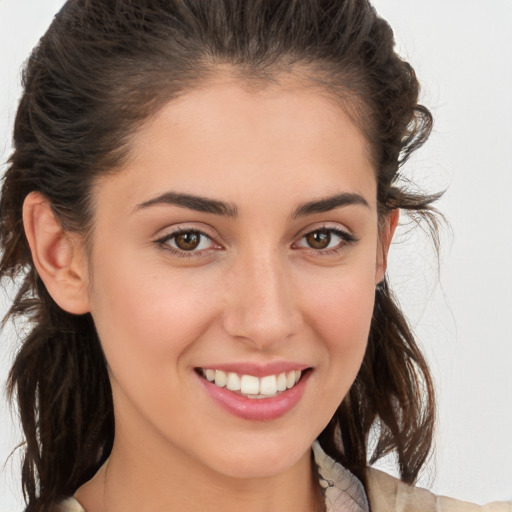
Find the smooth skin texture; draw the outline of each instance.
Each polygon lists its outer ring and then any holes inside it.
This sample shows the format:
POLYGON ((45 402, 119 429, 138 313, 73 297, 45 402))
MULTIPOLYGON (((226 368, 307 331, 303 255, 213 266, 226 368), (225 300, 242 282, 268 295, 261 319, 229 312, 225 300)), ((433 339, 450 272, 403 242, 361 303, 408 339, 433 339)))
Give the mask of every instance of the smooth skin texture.
POLYGON ((276 85, 252 91, 235 80, 214 81, 166 105, 132 139, 130 160, 122 170, 98 181, 95 188, 94 229, 90 253, 86 253, 78 236, 60 231, 46 200, 36 192, 27 197, 24 210, 25 227, 38 271, 59 305, 72 313, 92 312, 109 367, 114 400, 116 436, 111 457, 95 477, 75 494, 88 512, 171 511, 314 511, 318 500, 309 449, 351 386, 364 356, 377 284, 384 275, 387 252, 398 217, 395 212, 384 223, 377 216, 375 173, 364 136, 336 102, 315 89, 298 84, 276 85), (291 362, 312 368, 301 400, 283 416, 270 421, 247 420, 234 415, 218 405, 205 390, 196 369, 228 363, 291 362), (203 200, 183 201, 183 194, 210 200, 208 213, 203 200))

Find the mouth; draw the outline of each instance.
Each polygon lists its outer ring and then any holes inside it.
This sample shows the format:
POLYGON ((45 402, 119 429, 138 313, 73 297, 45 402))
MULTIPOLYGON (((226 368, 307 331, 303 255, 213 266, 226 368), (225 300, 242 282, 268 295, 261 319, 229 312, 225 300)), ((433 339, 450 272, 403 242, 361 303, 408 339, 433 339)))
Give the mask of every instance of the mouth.
POLYGON ((224 388, 238 395, 251 399, 264 399, 277 396, 295 387, 301 380, 306 372, 310 371, 310 369, 300 370, 296 370, 258 377, 254 375, 231 372, 206 368, 196 368, 198 375, 219 388, 224 388))
POLYGON ((217 368, 199 367, 195 368, 195 372, 203 388, 212 399, 226 411, 245 420, 256 421, 268 421, 275 420, 291 412, 301 400, 305 392, 309 378, 313 372, 313 368, 298 364, 284 363, 271 364, 263 367, 249 363, 225 364, 222 369, 217 368))

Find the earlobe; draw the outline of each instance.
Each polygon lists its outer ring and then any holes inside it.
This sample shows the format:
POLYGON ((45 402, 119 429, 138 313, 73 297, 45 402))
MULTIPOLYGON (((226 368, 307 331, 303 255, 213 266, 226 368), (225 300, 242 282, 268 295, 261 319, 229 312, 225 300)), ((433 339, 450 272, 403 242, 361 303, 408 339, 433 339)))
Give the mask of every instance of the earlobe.
POLYGON ((399 209, 394 209, 382 220, 382 224, 379 231, 379 238, 376 269, 375 284, 379 283, 383 280, 387 266, 387 259, 389 250, 399 219, 399 209))
POLYGON ((78 236, 63 229, 53 212, 49 201, 40 192, 31 192, 25 199, 23 207, 23 223, 26 236, 31 252, 34 265, 49 293, 58 305, 67 312, 74 314, 83 314, 89 312, 88 282, 87 267, 78 236))

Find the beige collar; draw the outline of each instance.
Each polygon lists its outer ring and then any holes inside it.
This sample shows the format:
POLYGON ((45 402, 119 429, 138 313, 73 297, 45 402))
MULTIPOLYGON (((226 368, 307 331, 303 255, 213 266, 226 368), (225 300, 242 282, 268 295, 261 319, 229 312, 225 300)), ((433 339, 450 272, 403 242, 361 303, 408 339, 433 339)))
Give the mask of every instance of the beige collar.
POLYGON ((327 512, 369 512, 369 507, 367 498, 362 483, 347 469, 340 464, 336 462, 325 453, 320 446, 317 440, 312 446, 316 464, 318 469, 320 480, 320 484, 324 490, 325 499, 327 512))
POLYGON ((372 512, 512 512, 512 503, 496 502, 481 506, 475 504, 441 496, 437 496, 425 489, 408 485, 389 475, 373 468, 369 468, 367 473, 368 485, 368 496, 372 512))

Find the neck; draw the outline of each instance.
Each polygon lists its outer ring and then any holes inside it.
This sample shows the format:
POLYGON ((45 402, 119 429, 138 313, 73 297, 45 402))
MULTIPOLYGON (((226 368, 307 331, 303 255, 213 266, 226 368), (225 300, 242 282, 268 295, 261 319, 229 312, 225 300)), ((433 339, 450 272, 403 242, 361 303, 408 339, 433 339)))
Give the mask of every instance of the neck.
POLYGON ((116 439, 110 458, 93 479, 78 490, 76 496, 87 512, 136 512, 143 511, 190 512, 208 511, 237 512, 281 512, 285 510, 300 512, 317 512, 325 510, 316 475, 313 469, 309 449, 290 469, 276 475, 253 478, 237 478, 221 474, 198 463, 180 451, 169 449, 164 457, 161 450, 156 454, 146 446, 141 450, 128 449, 126 445, 116 439))

